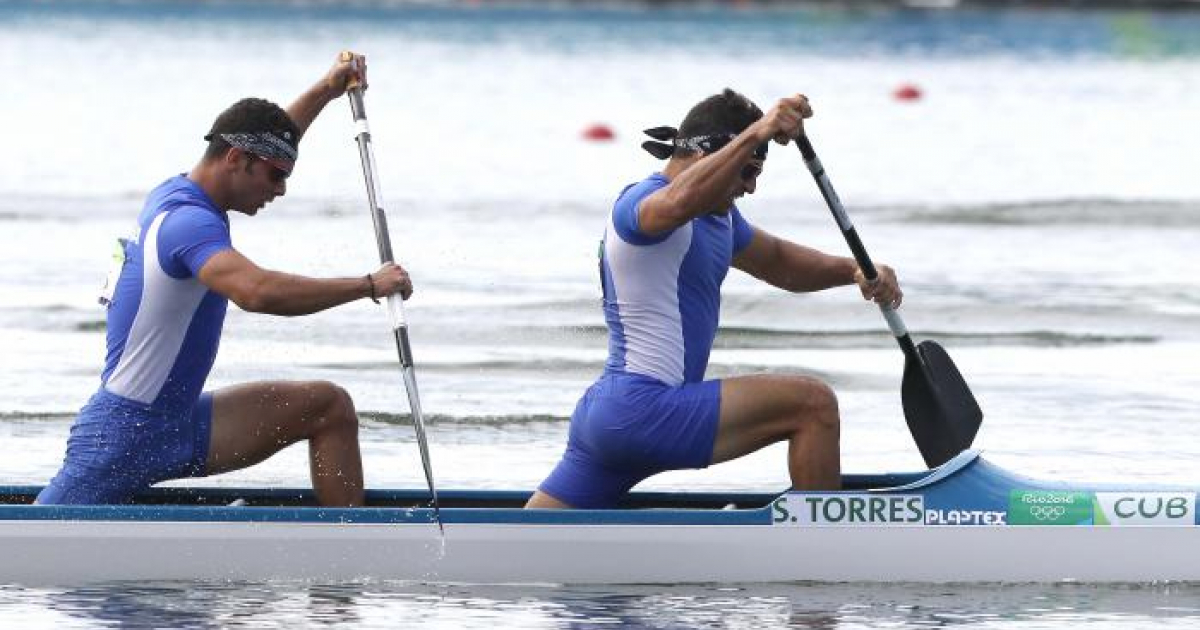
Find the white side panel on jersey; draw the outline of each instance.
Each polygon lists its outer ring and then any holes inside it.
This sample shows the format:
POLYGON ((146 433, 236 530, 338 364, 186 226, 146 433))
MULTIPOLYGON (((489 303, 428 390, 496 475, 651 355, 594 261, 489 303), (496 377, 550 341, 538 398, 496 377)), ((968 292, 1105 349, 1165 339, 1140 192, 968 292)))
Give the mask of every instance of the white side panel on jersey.
POLYGON ((141 300, 120 360, 110 376, 105 387, 111 393, 149 405, 156 399, 176 361, 192 319, 206 293, 206 287, 195 278, 175 279, 168 275, 158 261, 157 236, 163 222, 170 212, 158 214, 148 229, 143 249, 143 282, 141 300))
POLYGON ((679 298, 679 271, 691 244, 692 226, 690 222, 678 228, 663 242, 648 246, 637 246, 626 242, 618 235, 610 213, 605 243, 605 256, 611 275, 613 291, 624 335, 626 371, 653 377, 671 385, 683 383, 685 350, 679 298))

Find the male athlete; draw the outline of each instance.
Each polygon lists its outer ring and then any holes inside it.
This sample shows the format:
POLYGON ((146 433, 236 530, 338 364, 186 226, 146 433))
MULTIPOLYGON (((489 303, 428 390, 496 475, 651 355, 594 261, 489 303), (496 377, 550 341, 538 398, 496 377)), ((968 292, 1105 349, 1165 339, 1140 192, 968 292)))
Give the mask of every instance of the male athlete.
POLYGON ((789 441, 788 470, 795 489, 835 489, 840 486, 839 415, 836 398, 829 386, 814 378, 789 375, 756 375, 705 381, 704 376, 718 324, 721 285, 731 265, 785 291, 808 292, 857 283, 866 298, 898 308, 902 297, 893 269, 879 264, 877 281, 868 283, 852 258, 832 256, 776 237, 746 222, 734 200, 755 191, 771 139, 784 145, 802 133, 802 121, 813 114, 805 95, 782 98, 766 115, 744 96, 728 89, 693 106, 678 130, 664 127, 646 131, 656 139, 670 142, 647 142, 642 146, 661 159, 670 158, 664 170, 626 188, 615 202, 604 236, 600 260, 605 319, 609 330, 609 356, 604 373, 583 395, 572 416, 568 445, 560 462, 527 503, 532 508, 611 508, 636 484, 653 474, 672 469, 701 468, 740 457, 776 442, 789 441))
POLYGON ((372 274, 351 278, 319 279, 262 269, 232 247, 228 211, 254 216, 265 205, 286 192, 286 181, 297 159, 299 139, 326 104, 344 94, 349 78, 365 81, 365 58, 356 55, 338 62, 286 110, 263 99, 242 99, 219 115, 205 139, 209 142, 201 161, 187 174, 170 178, 151 192, 139 217, 136 239, 122 242, 124 254, 101 301, 107 304, 107 356, 99 389, 84 406, 71 429, 64 465, 36 500, 42 504, 111 504, 128 502, 135 493, 164 480, 211 475, 247 467, 300 440, 308 440, 311 481, 321 505, 354 506, 363 502, 363 478, 354 404, 345 390, 329 382, 258 381, 208 392, 202 389, 215 359, 228 300, 247 311, 277 315, 306 315, 366 297, 374 299, 398 292, 407 299, 413 288, 404 269, 389 263, 372 274))

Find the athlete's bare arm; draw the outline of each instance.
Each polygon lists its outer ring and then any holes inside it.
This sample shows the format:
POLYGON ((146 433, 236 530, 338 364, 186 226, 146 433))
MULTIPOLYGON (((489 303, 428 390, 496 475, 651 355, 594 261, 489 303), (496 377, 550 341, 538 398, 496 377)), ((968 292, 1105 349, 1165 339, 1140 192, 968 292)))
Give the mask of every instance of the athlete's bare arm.
POLYGON ((371 275, 370 281, 365 277, 320 279, 264 269, 233 249, 226 249, 212 256, 201 268, 198 278, 205 286, 229 299, 245 311, 286 316, 303 315, 317 312, 372 295, 372 282, 377 298, 399 292, 406 299, 412 292, 412 285, 407 273, 401 266, 389 263, 371 275))

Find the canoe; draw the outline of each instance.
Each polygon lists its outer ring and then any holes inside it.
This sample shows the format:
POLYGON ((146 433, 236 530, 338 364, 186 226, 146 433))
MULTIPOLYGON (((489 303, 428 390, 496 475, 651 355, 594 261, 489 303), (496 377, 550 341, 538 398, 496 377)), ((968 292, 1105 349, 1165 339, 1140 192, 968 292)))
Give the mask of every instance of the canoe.
POLYGON ((366 508, 317 508, 308 490, 157 488, 139 496, 134 504, 115 506, 31 506, 38 487, 0 487, 0 583, 35 585, 91 583, 118 580, 388 580, 495 584, 750 583, 813 581, 1011 582, 1046 581, 1131 582, 1200 579, 1200 534, 1196 489, 1078 484, 1034 480, 1010 472, 967 450, 937 469, 920 472, 846 476, 840 492, 732 493, 634 493, 618 510, 520 510, 528 491, 440 491, 445 537, 440 536, 422 490, 371 490, 366 508))

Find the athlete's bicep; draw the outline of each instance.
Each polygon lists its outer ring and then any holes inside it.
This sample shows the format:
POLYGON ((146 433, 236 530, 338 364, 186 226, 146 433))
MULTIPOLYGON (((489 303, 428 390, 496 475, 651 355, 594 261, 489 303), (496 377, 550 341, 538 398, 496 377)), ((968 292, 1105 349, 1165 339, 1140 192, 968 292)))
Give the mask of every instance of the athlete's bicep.
POLYGON ((649 237, 663 237, 687 221, 673 202, 672 198, 669 193, 669 188, 661 188, 643 199, 636 210, 637 224, 640 232, 649 237))
POLYGON ((171 276, 179 279, 197 276, 199 269, 216 253, 232 248, 228 227, 220 217, 207 210, 184 206, 170 212, 164 219, 157 236, 159 261, 164 270, 171 276))
POLYGON ((266 272, 260 267, 234 249, 230 248, 218 252, 209 257, 200 269, 197 278, 209 289, 226 297, 245 310, 255 310, 254 304, 266 272))
POLYGON ((757 229, 745 219, 739 209, 735 206, 730 214, 731 225, 733 234, 733 251, 734 255, 738 254, 750 245, 757 229))
POLYGON ((671 232, 678 225, 666 230, 650 230, 646 228, 647 222, 652 226, 659 226, 660 222, 655 217, 655 205, 653 201, 661 192, 661 190, 644 197, 637 195, 623 195, 614 206, 612 217, 613 225, 617 233, 624 241, 636 245, 649 245, 661 242, 670 236, 671 232))
POLYGON ((779 247, 777 238, 755 227, 751 227, 751 236, 747 244, 734 255, 732 262, 734 267, 762 280, 767 280, 768 271, 778 263, 779 247))

